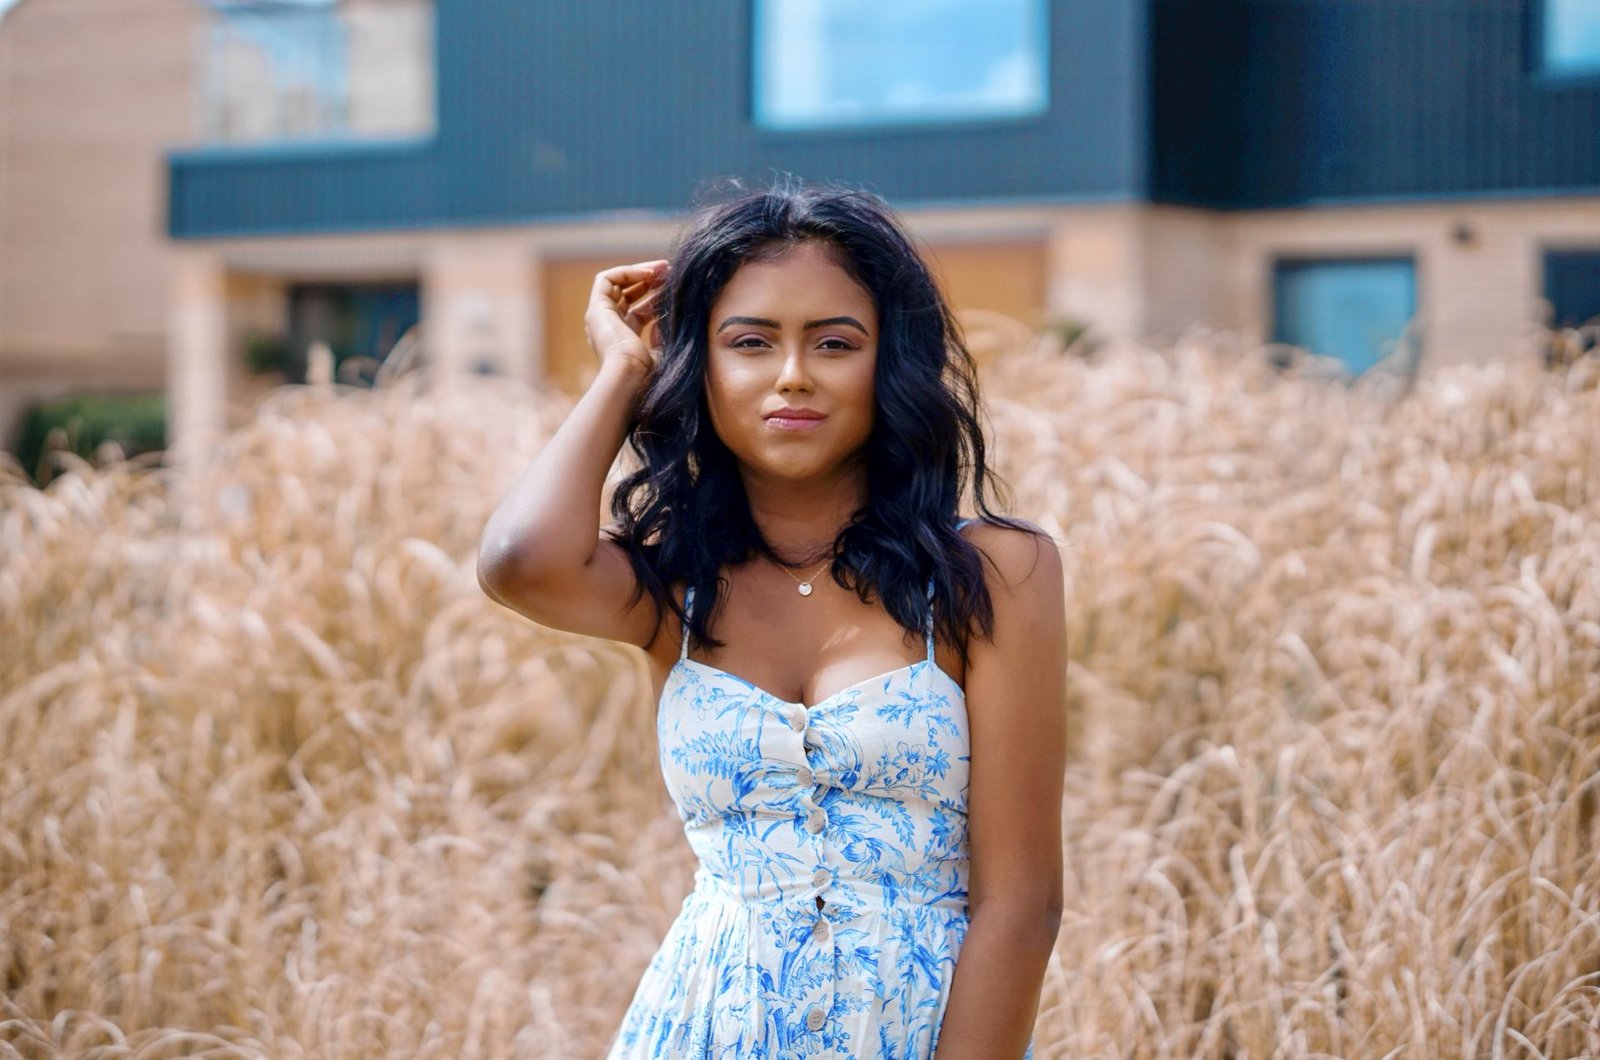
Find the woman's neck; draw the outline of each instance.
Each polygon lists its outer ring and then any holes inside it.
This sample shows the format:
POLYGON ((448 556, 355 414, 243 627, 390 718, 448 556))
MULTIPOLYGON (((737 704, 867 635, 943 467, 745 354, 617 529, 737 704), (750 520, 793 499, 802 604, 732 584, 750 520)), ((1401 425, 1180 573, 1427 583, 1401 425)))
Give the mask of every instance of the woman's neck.
POLYGON ((853 477, 829 482, 802 483, 782 482, 761 485, 746 481, 752 519, 760 533, 782 562, 792 565, 821 562, 828 554, 836 537, 865 503, 864 484, 853 477))

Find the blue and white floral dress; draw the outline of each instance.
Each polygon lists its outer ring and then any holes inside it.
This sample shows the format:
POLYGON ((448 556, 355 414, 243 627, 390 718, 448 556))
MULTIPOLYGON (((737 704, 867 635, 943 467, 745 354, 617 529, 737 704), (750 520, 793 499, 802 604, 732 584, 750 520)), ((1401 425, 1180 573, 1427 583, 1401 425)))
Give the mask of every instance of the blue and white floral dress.
POLYGON ((934 1051, 957 959, 967 928, 969 739, 963 688, 935 663, 929 580, 925 659, 847 687, 809 707, 780 699, 738 677, 687 657, 687 637, 663 690, 657 724, 663 774, 699 863, 694 886, 642 977, 608 1058, 837 1058, 843 1060, 926 1058, 934 1051))

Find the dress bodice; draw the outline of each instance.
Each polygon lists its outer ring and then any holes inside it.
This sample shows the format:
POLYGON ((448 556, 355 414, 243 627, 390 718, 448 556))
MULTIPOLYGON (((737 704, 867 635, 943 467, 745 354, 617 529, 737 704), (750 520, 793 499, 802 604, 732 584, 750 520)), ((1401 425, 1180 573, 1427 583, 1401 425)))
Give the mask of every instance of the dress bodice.
MULTIPOLYGON (((808 707, 782 699, 724 670, 687 658, 687 640, 663 689, 657 724, 664 776, 696 854, 715 880, 746 901, 802 901, 824 891, 829 902, 893 906, 904 903, 964 906, 966 894, 967 722, 963 689, 935 661, 930 613, 923 659, 850 685, 808 707), (814 881, 824 866, 827 883, 814 881)), ((686 594, 686 609, 693 606, 693 587, 686 594)))

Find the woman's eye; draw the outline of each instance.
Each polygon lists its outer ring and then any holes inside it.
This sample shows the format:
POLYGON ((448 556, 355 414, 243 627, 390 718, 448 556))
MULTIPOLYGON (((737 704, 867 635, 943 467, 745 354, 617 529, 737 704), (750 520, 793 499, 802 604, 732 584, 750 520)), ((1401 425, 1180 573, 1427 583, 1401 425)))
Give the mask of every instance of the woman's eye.
MULTIPOLYGON (((843 339, 831 338, 819 341, 819 348, 831 352, 847 352, 856 348, 843 339)), ((764 347, 766 343, 764 339, 759 336, 745 336, 730 343, 731 348, 755 349, 764 347)))

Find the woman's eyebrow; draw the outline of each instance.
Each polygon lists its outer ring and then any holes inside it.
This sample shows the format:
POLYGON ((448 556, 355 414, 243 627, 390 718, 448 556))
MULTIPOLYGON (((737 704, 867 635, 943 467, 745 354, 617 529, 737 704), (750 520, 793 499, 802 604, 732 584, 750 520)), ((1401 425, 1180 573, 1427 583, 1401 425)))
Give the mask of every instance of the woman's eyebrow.
MULTIPOLYGON (((861 331, 864 335, 868 333, 866 328, 855 318, 848 316, 838 316, 805 322, 802 329, 808 331, 818 328, 837 325, 850 325, 861 331)), ((779 322, 771 319, 739 316, 733 316, 724 320, 717 330, 718 333, 732 325, 748 325, 776 329, 780 327, 779 322)))

